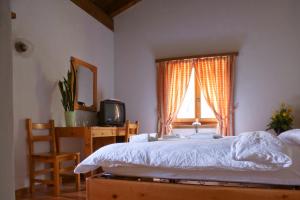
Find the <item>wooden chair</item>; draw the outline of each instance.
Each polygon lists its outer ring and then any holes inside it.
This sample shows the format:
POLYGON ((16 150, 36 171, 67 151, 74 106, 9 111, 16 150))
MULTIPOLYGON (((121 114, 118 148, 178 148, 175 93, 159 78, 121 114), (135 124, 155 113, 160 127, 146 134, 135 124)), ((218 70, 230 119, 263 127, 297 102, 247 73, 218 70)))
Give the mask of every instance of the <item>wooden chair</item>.
POLYGON ((125 130, 126 128, 125 137, 125 142, 128 142, 129 138, 131 135, 135 135, 138 134, 139 128, 139 122, 137 121, 134 123, 130 123, 130 122, 128 119, 125 124, 125 130))
MULTIPOLYGON (((54 185, 54 194, 59 196, 60 190, 60 175, 67 174, 71 172, 71 176, 73 174, 74 166, 67 167, 61 168, 61 162, 66 161, 73 161, 76 166, 80 161, 80 153, 60 153, 56 150, 58 149, 55 138, 55 129, 53 120, 49 120, 49 123, 32 123, 31 119, 26 119, 26 124, 28 141, 29 155, 29 161, 30 189, 30 193, 34 192, 34 185, 36 182, 42 184, 50 185, 54 185), (38 142, 49 142, 50 152, 44 153, 34 153, 34 144, 38 142), (50 168, 41 169, 37 170, 34 168, 36 163, 52 164, 50 168), (46 135, 33 135, 33 130, 48 130, 50 134, 46 135), (45 175, 50 173, 50 178, 46 179, 39 179, 35 176, 45 175)), ((80 189, 80 174, 74 174, 76 181, 76 190, 79 191, 80 189)))

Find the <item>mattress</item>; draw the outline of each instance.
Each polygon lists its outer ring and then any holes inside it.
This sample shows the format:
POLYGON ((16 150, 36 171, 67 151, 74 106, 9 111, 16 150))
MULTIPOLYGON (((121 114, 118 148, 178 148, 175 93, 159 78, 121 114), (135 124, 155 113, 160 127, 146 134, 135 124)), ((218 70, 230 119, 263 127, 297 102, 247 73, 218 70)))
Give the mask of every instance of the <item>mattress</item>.
POLYGON ((180 169, 168 168, 150 167, 144 166, 126 165, 128 166, 103 167, 104 172, 114 175, 119 176, 137 177, 169 179, 191 180, 204 181, 232 182, 241 183, 269 184, 274 185, 279 185, 300 186, 300 174, 299 169, 292 167, 286 169, 282 169, 277 171, 239 171, 219 169, 209 170, 200 170, 180 169))

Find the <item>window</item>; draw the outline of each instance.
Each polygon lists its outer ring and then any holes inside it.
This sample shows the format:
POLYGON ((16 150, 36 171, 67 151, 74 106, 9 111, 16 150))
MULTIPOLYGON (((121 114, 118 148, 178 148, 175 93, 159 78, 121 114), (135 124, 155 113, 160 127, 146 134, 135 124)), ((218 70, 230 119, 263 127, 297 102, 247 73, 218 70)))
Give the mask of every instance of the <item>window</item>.
POLYGON ((218 123, 218 132, 225 136, 234 135, 234 131, 233 127, 234 121, 234 109, 233 105, 234 99, 233 93, 234 85, 234 70, 237 53, 231 53, 210 55, 194 56, 176 58, 160 59, 156 60, 157 72, 157 105, 158 131, 160 135, 170 134, 173 127, 184 125, 186 127, 187 125, 191 126, 192 122, 197 119, 202 123, 202 127, 207 125, 215 127, 218 123), (206 105, 208 101, 210 106, 206 105), (200 79, 201 85, 198 84, 200 79), (210 109, 212 108, 214 112, 210 109))
POLYGON ((203 93, 201 92, 200 87, 197 80, 196 81, 195 71, 193 67, 192 71, 191 76, 186 94, 182 104, 180 108, 179 109, 175 122, 173 122, 173 126, 175 127, 187 125, 191 125, 195 120, 197 117, 203 125, 210 125, 215 126, 217 122, 214 114, 204 97, 203 93))

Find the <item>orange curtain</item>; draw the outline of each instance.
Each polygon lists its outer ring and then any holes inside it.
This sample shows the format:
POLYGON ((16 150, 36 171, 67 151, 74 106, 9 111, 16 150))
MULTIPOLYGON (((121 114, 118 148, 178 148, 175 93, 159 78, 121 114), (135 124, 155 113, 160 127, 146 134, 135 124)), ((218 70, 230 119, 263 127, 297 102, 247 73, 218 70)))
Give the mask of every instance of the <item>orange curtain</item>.
POLYGON ((199 82, 201 90, 209 105, 212 109, 215 115, 218 122, 218 132, 225 136, 234 135, 233 125, 234 121, 233 108, 233 90, 234 68, 235 58, 234 54, 229 56, 222 56, 202 58, 195 59, 194 62, 195 70, 197 79, 199 82))
POLYGON ((158 108, 158 132, 161 136, 166 135, 170 133, 172 129, 172 123, 176 117, 183 100, 186 93, 192 70, 192 60, 175 60, 162 62, 157 63, 157 86, 158 108))

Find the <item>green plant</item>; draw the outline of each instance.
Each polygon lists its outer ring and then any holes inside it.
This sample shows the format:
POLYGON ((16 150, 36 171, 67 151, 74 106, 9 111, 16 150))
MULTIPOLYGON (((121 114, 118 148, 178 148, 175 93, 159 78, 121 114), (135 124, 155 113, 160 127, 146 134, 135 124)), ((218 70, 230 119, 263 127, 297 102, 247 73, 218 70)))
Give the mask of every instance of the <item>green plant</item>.
POLYGON ((72 64, 71 70, 72 71, 68 70, 67 75, 67 77, 63 77, 63 80, 58 82, 58 84, 62 98, 61 101, 65 111, 74 111, 74 105, 76 89, 76 73, 73 65, 72 64))
POLYGON ((292 114, 292 108, 289 106, 283 103, 282 103, 279 109, 280 110, 275 111, 272 116, 271 119, 270 123, 267 125, 267 129, 265 130, 269 130, 273 129, 276 133, 278 135, 283 132, 288 130, 292 128, 294 118, 292 114))

